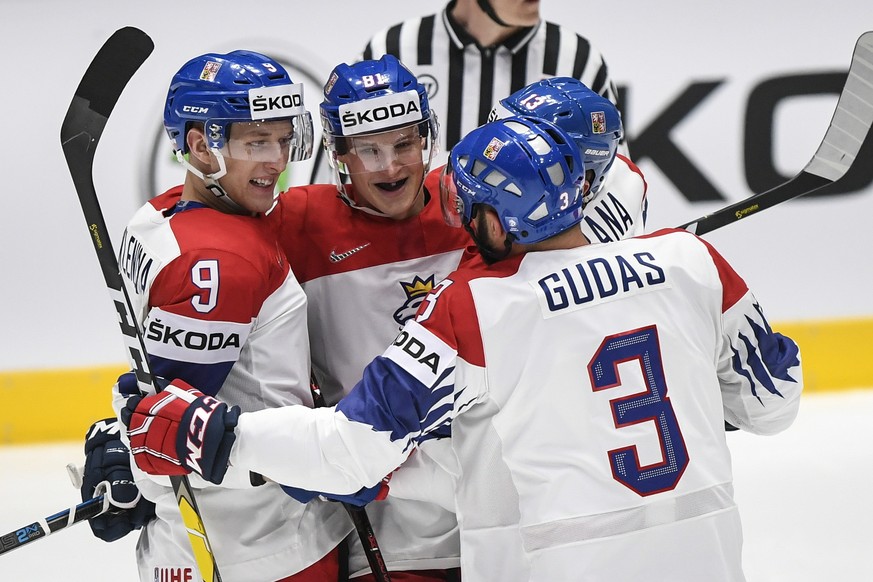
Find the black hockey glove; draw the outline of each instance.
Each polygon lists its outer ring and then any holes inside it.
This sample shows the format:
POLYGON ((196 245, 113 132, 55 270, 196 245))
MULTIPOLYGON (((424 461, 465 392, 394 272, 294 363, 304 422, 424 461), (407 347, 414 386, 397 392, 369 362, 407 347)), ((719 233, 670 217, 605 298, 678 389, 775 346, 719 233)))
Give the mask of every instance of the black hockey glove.
POLYGON ((109 418, 93 423, 86 436, 85 449, 86 460, 81 478, 81 491, 83 502, 101 494, 107 496, 111 507, 107 513, 88 519, 93 535, 103 540, 109 542, 122 538, 133 530, 140 528, 155 517, 155 505, 142 497, 134 481, 131 470, 129 450, 120 439, 120 428, 115 418, 109 418))

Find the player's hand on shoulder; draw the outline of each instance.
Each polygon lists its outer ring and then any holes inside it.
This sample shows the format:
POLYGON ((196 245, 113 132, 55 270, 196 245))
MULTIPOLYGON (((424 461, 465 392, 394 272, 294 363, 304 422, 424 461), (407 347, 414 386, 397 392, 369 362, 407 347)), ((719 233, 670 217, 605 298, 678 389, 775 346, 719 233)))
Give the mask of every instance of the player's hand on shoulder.
POLYGON ((155 505, 142 497, 132 475, 130 461, 130 451, 121 439, 121 427, 116 418, 108 418, 96 422, 90 427, 86 435, 85 446, 85 464, 83 468, 70 467, 74 482, 80 489, 83 502, 103 494, 108 500, 110 509, 105 513, 89 519, 89 524, 94 535, 108 542, 120 539, 135 529, 139 529, 155 517, 155 505))
POLYGON ((181 380, 175 379, 161 392, 148 396, 132 396, 119 414, 127 429, 135 462, 142 471, 154 475, 182 475, 194 471, 210 482, 221 483, 227 470, 231 449, 236 437, 234 432, 240 413, 240 407, 228 405, 202 393, 181 380))

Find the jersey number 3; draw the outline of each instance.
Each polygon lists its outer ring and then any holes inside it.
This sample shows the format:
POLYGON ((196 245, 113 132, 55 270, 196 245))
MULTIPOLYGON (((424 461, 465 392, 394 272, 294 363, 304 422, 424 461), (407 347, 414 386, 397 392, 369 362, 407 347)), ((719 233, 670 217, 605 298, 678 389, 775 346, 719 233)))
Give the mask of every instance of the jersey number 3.
POLYGON ((667 391, 656 327, 652 326, 606 337, 587 367, 594 392, 622 386, 618 373, 618 363, 635 361, 640 365, 646 386, 646 391, 609 400, 616 429, 649 421, 653 422, 660 442, 663 461, 647 466, 640 466, 640 459, 635 445, 608 451, 612 472, 615 479, 642 497, 674 489, 689 463, 688 452, 667 391))

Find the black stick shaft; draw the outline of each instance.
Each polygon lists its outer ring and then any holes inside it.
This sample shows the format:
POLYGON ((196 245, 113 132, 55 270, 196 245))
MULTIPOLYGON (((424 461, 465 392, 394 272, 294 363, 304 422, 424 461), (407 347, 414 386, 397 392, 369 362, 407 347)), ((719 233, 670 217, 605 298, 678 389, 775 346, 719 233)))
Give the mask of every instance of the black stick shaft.
MULTIPOLYGON (((141 30, 131 27, 125 27, 117 31, 106 41, 92 61, 78 86, 61 127, 61 143, 105 281, 119 316, 119 323, 128 352, 130 363, 142 388, 160 389, 148 366, 147 352, 126 290, 93 182, 93 163, 96 148, 108 119, 124 88, 154 48, 152 40, 141 30)), ((186 476, 172 476, 170 480, 188 533, 196 563, 204 582, 220 582, 221 578, 209 543, 192 488, 186 476)))

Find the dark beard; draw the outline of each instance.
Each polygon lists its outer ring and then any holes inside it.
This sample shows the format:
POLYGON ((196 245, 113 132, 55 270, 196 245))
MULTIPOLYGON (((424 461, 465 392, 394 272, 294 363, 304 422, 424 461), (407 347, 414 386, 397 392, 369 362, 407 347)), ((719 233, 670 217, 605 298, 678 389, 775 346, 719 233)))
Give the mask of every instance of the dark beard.
MULTIPOLYGON (((480 255, 486 264, 490 265, 506 258, 510 254, 513 237, 508 233, 503 241, 503 248, 499 249, 499 243, 496 243, 486 235, 485 239, 480 239, 475 233, 469 223, 464 227, 477 247, 480 255)), ((482 232, 486 232, 485 211, 475 212, 473 219, 477 224, 477 231, 482 232)))

